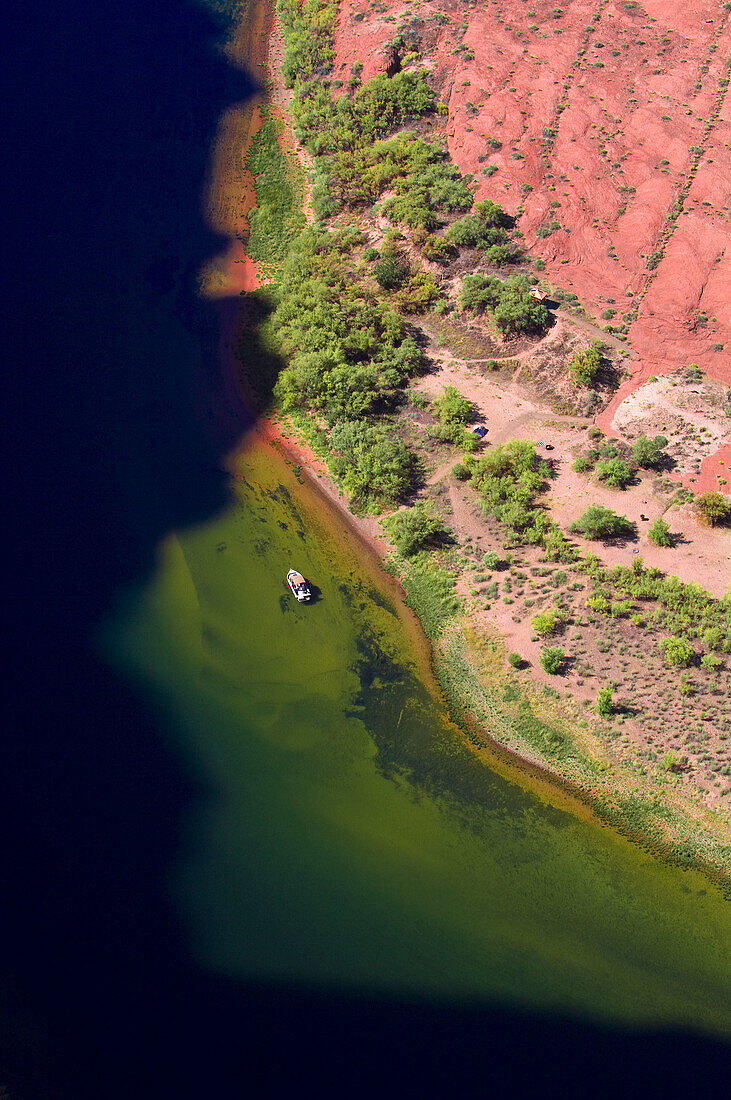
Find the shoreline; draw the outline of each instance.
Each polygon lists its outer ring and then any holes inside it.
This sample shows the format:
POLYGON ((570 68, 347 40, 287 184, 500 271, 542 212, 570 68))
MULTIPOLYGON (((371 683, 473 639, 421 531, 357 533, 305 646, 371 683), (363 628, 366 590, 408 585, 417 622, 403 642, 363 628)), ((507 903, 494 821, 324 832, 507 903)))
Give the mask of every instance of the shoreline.
MULTIPOLYGON (((406 601, 406 593, 400 579, 382 568, 388 549, 387 544, 368 534, 363 519, 349 511, 346 501, 326 472, 330 485, 317 476, 317 467, 323 465, 306 443, 283 437, 276 422, 267 416, 257 421, 241 451, 253 443, 260 446, 274 445, 281 456, 295 465, 299 464, 309 487, 322 507, 344 526, 362 548, 378 575, 381 585, 395 588, 402 605, 415 627, 418 643, 428 662, 429 689, 435 692, 465 742, 486 765, 508 780, 528 789, 544 801, 618 838, 628 840, 670 866, 682 866, 673 856, 673 845, 670 840, 654 839, 641 830, 616 824, 604 817, 594 804, 596 796, 569 777, 552 770, 533 757, 529 745, 526 752, 516 751, 490 735, 481 722, 466 707, 451 699, 440 675, 438 644, 428 639, 418 614, 406 601), (313 465, 306 463, 308 454, 313 465)), ((720 888, 729 889, 729 876, 724 870, 698 856, 693 860, 693 867, 720 888)), ((613 793, 618 800, 628 793, 617 787, 613 793)))
MULTIPOLYGON (((640 829, 612 821, 601 813, 596 804, 600 800, 607 807, 633 793, 631 785, 620 783, 599 799, 596 792, 532 757, 530 744, 522 751, 510 747, 492 735, 464 703, 451 697, 439 671, 440 659, 439 643, 429 641, 417 612, 408 604, 405 588, 400 580, 382 567, 391 547, 382 535, 375 517, 353 515, 322 461, 298 435, 298 429, 268 414, 255 419, 235 455, 252 445, 273 446, 287 463, 299 468, 296 472, 313 491, 318 504, 351 534, 362 548, 370 566, 377 570, 379 583, 397 592, 401 607, 413 623, 418 653, 425 658, 420 664, 428 674, 430 690, 435 690, 466 741, 485 763, 514 781, 528 785, 549 802, 561 804, 575 816, 591 820, 597 827, 610 830, 615 836, 629 838, 668 863, 675 863, 672 840, 652 838, 640 829)), ((232 306, 228 342, 221 333, 221 364, 244 407, 251 410, 251 400, 245 392, 246 384, 233 348, 242 324, 241 313, 232 306)), ((271 100, 286 125, 288 144, 293 141, 286 113, 286 93, 272 68, 280 45, 275 39, 276 21, 268 21, 266 50, 271 100)), ((695 866, 714 882, 728 884, 727 873, 704 861, 700 854, 693 859, 695 866)), ((269 9, 268 0, 260 0, 260 5, 269 9)), ((246 199, 255 198, 250 191, 246 199)))

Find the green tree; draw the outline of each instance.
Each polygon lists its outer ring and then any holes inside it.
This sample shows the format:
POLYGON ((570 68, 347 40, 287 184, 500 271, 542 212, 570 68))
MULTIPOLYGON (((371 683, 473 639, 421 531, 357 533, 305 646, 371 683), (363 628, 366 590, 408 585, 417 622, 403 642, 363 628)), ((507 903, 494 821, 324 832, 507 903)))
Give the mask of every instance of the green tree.
POLYGON ((630 484, 634 476, 632 469, 628 463, 619 457, 599 461, 595 469, 595 473, 598 480, 606 482, 610 487, 624 489, 630 484))
POLYGON ((595 505, 587 510, 576 523, 572 524, 570 530, 583 534, 587 538, 594 540, 606 540, 619 537, 630 537, 636 533, 634 524, 625 516, 620 516, 610 509, 602 505, 595 505))
POLYGON ((657 435, 651 440, 643 433, 638 436, 632 447, 631 453, 633 461, 639 466, 645 468, 651 468, 661 466, 665 458, 664 449, 668 443, 667 438, 661 435, 657 435))
POLYGON ((668 547, 672 546, 672 539, 668 523, 661 517, 660 517, 653 522, 648 530, 648 536, 650 540, 655 546, 668 547))
POLYGON ((510 276, 504 280, 478 273, 464 278, 460 293, 460 303, 463 309, 480 312, 486 310, 490 312, 498 328, 507 336, 522 332, 540 331, 548 323, 548 313, 544 306, 532 296, 530 284, 525 276, 519 275, 510 276))
POLYGON ((603 359, 600 346, 594 345, 588 349, 575 354, 570 365, 570 369, 576 380, 583 386, 591 387, 603 364, 603 359))
POLYGON ((688 641, 683 638, 675 636, 671 636, 660 641, 659 646, 668 664, 674 667, 683 668, 689 666, 695 656, 695 651, 688 641))
POLYGON ((613 690, 607 686, 599 691, 597 697, 597 713, 603 717, 609 717, 613 712, 613 690))
POLYGON ((365 509, 386 504, 394 504, 411 488, 415 464, 415 456, 394 434, 392 428, 384 424, 371 424, 354 421, 341 421, 334 425, 329 439, 332 449, 331 468, 336 478, 352 495, 354 506, 365 509))
POLYGON ((465 426, 473 417, 473 408, 470 402, 460 394, 456 387, 452 385, 447 385, 442 394, 433 402, 433 409, 440 423, 450 426, 454 425, 465 426))
POLYGON ((559 646, 542 647, 539 657, 540 663, 544 671, 552 675, 558 674, 563 667, 566 655, 564 649, 559 646))
POLYGON ((403 557, 410 558, 426 547, 448 540, 450 533, 439 518, 435 516, 425 504, 419 503, 413 507, 399 512, 385 520, 384 524, 396 548, 403 557))
POLYGON ((499 301, 493 311, 494 320, 503 335, 512 335, 521 333, 540 332, 548 323, 548 313, 545 307, 532 296, 530 284, 524 276, 510 276, 503 281, 499 301))
POLYGON ((722 493, 715 491, 710 491, 697 496, 695 503, 696 512, 703 521, 709 525, 713 526, 727 522, 731 516, 731 506, 722 493))

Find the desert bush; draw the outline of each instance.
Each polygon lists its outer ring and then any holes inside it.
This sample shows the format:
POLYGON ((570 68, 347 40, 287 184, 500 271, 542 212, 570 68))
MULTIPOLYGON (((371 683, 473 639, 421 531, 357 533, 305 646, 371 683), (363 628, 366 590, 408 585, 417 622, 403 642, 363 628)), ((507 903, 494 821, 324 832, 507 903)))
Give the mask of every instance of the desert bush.
POLYGON ((447 263, 457 254, 457 250, 453 246, 446 238, 433 234, 429 234, 420 245, 422 253, 427 260, 438 263, 447 263))
POLYGON ((410 314, 420 314, 427 311, 443 297, 431 273, 417 272, 410 277, 405 285, 401 288, 396 296, 396 304, 403 313, 410 314))
POLYGON ((447 385, 442 394, 433 403, 432 408, 440 423, 448 425, 456 425, 464 426, 472 419, 473 408, 470 402, 460 394, 456 387, 452 385, 447 385))
POLYGON ((543 669, 548 673, 554 675, 559 673, 563 667, 566 655, 564 649, 558 646, 542 647, 539 657, 540 663, 543 669))
POLYGON ((452 468, 451 472, 454 477, 461 481, 468 481, 471 477, 471 470, 464 463, 458 462, 452 468))
POLYGON ((575 354, 570 365, 571 372, 576 380, 582 385, 588 387, 592 385, 602 366, 603 360, 602 354, 599 346, 595 345, 584 351, 575 354))
POLYGON ((596 505, 587 510, 576 523, 572 524, 570 530, 581 533, 587 538, 594 540, 608 540, 619 537, 630 537, 635 534, 635 525, 625 516, 620 516, 610 509, 602 505, 596 505))
POLYGON ((491 550, 484 553, 482 561, 484 567, 492 571, 498 569, 501 564, 501 559, 499 555, 496 551, 491 550))
POLYGON ((517 669, 521 667, 523 663, 522 657, 518 654, 514 652, 510 652, 507 657, 508 662, 513 668, 517 669))
POLYGON ((693 647, 684 639, 679 637, 671 636, 671 637, 660 640, 659 647, 663 654, 667 663, 673 667, 684 668, 690 665, 695 655, 693 647))
POLYGON ((435 516, 425 504, 419 503, 413 507, 399 512, 382 522, 396 548, 403 557, 410 558, 423 549, 448 540, 451 534, 439 518, 435 516))
POLYGON ((664 547, 669 547, 673 544, 668 523, 661 517, 660 517, 653 522, 648 530, 648 537, 654 545, 664 547))
POLYGON ((557 610, 549 610, 540 613, 533 617, 531 621, 531 625, 535 634, 541 637, 552 635, 557 631, 563 622, 563 617, 557 610))
POLYGON ((651 440, 643 433, 638 436, 631 449, 632 460, 639 466, 645 468, 651 468, 661 466, 665 458, 664 448, 669 444, 667 438, 661 435, 657 435, 651 440))
POLYGON ((674 750, 668 750, 663 757, 661 763, 664 771, 671 772, 676 770, 680 763, 680 759, 674 750))
POLYGON ((726 523, 731 519, 731 505, 723 494, 714 490, 700 495, 695 499, 695 510, 700 519, 708 525, 713 526, 726 523))
POLYGON ((596 705, 598 714, 603 717, 609 717, 613 712, 613 690, 608 687, 602 689, 598 692, 596 705))
POLYGON ((374 267, 374 275, 380 286, 387 290, 395 289, 401 286, 409 275, 410 270, 408 262, 401 252, 391 247, 383 250, 381 257, 374 267))
POLYGON ((631 466, 621 458, 610 458, 597 463, 595 473, 598 480, 606 482, 610 487, 624 489, 632 482, 634 475, 631 466))

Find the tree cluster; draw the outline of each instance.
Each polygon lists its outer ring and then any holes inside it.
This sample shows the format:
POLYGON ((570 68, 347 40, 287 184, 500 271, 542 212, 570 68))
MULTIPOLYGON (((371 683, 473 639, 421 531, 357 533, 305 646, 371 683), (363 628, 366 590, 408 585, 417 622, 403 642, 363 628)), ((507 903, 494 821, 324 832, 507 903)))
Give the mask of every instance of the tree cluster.
POLYGON ((498 328, 505 336, 540 331, 548 324, 548 310, 532 296, 530 284, 525 276, 519 275, 508 276, 504 281, 497 277, 478 273, 464 278, 460 294, 460 304, 463 309, 475 312, 487 312, 498 328))

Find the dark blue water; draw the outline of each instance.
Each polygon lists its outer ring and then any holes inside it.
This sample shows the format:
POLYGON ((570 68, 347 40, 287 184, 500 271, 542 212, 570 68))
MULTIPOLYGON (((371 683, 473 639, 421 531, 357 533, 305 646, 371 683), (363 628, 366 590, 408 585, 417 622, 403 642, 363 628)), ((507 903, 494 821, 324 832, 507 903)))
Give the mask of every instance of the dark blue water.
POLYGON ((125 585, 149 575, 160 536, 213 516, 227 499, 219 461, 246 425, 241 408, 223 409, 214 349, 215 317, 195 296, 195 272, 219 245, 202 222, 200 199, 217 119, 224 107, 245 97, 249 88, 213 48, 216 29, 205 11, 180 0, 145 0, 113 5, 74 0, 13 7, 3 102, 12 117, 4 148, 11 190, 4 207, 4 296, 8 314, 3 439, 7 445, 4 579, 6 703, 2 766, 3 843, 0 1080, 17 1099, 271 1095, 292 1081, 350 1081, 351 1093, 368 1083, 386 1094, 446 1080, 454 1090, 478 1073, 484 1088, 505 1079, 556 1084, 600 1070, 604 1080, 653 1082, 666 1073, 698 1090, 728 1063, 727 1050, 716 1042, 683 1035, 627 1035, 584 1024, 466 1007, 355 1000, 305 988, 257 987, 195 967, 165 893, 165 875, 180 844, 180 822, 200 790, 172 748, 162 718, 136 688, 98 659, 92 635, 125 585))

